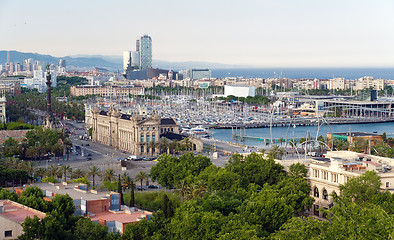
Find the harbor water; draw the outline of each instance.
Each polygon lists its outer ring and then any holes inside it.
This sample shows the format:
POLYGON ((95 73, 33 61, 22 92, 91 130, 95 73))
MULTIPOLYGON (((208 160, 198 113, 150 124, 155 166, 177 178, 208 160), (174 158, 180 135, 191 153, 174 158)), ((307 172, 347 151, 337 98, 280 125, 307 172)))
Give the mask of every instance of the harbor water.
MULTIPOLYGON (((276 127, 272 127, 272 138, 275 139, 281 138, 285 139, 286 138, 290 139, 295 138, 299 138, 308 137, 308 133, 314 139, 320 135, 326 137, 327 133, 336 132, 366 132, 371 133, 375 132, 379 134, 385 133, 388 134, 388 137, 393 137, 394 131, 394 122, 387 122, 385 123, 359 124, 329 125, 321 125, 318 133, 318 126, 276 127)), ((220 140, 228 142, 240 143, 240 141, 234 140, 232 138, 232 133, 242 134, 243 135, 256 137, 263 138, 271 138, 270 128, 252 128, 250 129, 235 130, 229 129, 210 129, 211 134, 214 139, 220 140)), ((250 140, 246 140, 241 143, 248 146, 261 148, 266 147, 266 143, 261 141, 250 140)))

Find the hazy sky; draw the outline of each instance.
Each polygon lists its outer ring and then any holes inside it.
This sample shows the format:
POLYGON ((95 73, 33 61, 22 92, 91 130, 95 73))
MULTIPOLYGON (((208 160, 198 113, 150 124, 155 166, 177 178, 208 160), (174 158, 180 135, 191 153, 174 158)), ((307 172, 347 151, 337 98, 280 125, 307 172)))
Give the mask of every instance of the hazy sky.
POLYGON ((394 0, 386 0, 236 0, 130 0, 126 1, 82 0, 51 1, 47 0, 0 0, 0 49, 42 53, 60 57, 68 55, 84 54, 121 55, 124 50, 135 50, 135 39, 141 34, 149 34, 153 41, 153 58, 170 61, 201 61, 269 67, 394 67, 394 0))

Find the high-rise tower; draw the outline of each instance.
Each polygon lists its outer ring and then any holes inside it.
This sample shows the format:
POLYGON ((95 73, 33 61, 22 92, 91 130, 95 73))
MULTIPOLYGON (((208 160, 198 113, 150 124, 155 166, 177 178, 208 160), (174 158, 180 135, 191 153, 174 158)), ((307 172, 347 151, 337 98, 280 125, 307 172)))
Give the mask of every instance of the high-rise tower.
POLYGON ((152 41, 151 37, 147 35, 143 35, 142 37, 141 35, 139 46, 140 44, 140 70, 145 70, 149 68, 152 68, 152 41))
POLYGON ((123 54, 123 69, 125 74, 126 72, 126 71, 129 66, 130 64, 131 66, 131 51, 124 51, 123 54))

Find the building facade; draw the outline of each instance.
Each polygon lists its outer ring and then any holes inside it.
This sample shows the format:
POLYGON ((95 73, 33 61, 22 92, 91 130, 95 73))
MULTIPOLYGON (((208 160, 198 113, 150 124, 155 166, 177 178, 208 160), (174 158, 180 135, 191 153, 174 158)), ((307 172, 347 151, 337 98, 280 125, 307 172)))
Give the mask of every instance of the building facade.
POLYGON ((5 123, 6 121, 6 103, 7 101, 5 96, 0 98, 0 123, 5 123))
POLYGON ((143 117, 137 114, 133 115, 122 114, 117 110, 111 108, 109 111, 101 111, 97 108, 92 108, 91 115, 92 120, 86 120, 92 123, 93 132, 92 135, 92 141, 107 145, 119 149, 126 151, 139 156, 148 156, 157 154, 159 150, 159 144, 160 134, 170 132, 178 134, 179 132, 179 127, 175 119, 169 118, 162 118, 155 114, 149 117, 143 117), (151 145, 153 141, 156 145, 151 145))
POLYGON ((136 87, 128 85, 124 86, 116 86, 114 85, 104 86, 79 85, 81 86, 74 86, 70 87, 70 96, 74 96, 97 95, 107 97, 122 98, 127 97, 130 95, 128 94, 135 95, 143 95, 144 93, 144 88, 140 87, 136 87))
POLYGON ((224 88, 224 96, 226 97, 232 95, 238 97, 247 97, 249 96, 254 97, 255 95, 255 87, 251 86, 243 86, 225 85, 224 88))

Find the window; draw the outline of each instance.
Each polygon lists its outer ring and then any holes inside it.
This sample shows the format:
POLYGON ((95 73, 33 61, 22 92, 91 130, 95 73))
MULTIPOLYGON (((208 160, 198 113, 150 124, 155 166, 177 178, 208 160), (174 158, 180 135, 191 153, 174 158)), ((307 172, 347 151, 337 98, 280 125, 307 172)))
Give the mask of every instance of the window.
POLYGON ((8 230, 4 232, 6 238, 7 237, 12 237, 12 230, 8 230))
POLYGON ((155 142, 155 134, 152 134, 152 141, 155 142))
POLYGON ((147 127, 147 130, 149 130, 149 127, 147 127))
POLYGON ((173 132, 173 128, 171 128, 171 132, 173 132))
POLYGON ((161 129, 161 133, 163 133, 163 129, 161 129))
POLYGON ((336 174, 332 174, 332 182, 336 182, 334 183, 338 182, 338 175, 336 174))
POLYGON ((319 197, 319 191, 317 187, 315 187, 314 190, 314 197, 319 197))
POLYGON ((141 146, 141 153, 145 152, 144 151, 144 146, 141 146))
POLYGON ((328 200, 328 194, 326 189, 324 189, 323 192, 323 198, 324 200, 328 200))
POLYGON ((314 214, 315 216, 319 216, 319 205, 314 205, 314 214))
POLYGON ((389 188, 389 182, 386 182, 386 188, 389 188))
POLYGON ((150 136, 148 135, 146 135, 146 141, 149 142, 150 142, 150 136))
POLYGON ((142 133, 140 137, 140 142, 144 142, 144 135, 142 133))
POLYGON ((196 151, 196 144, 193 144, 193 151, 196 151))

